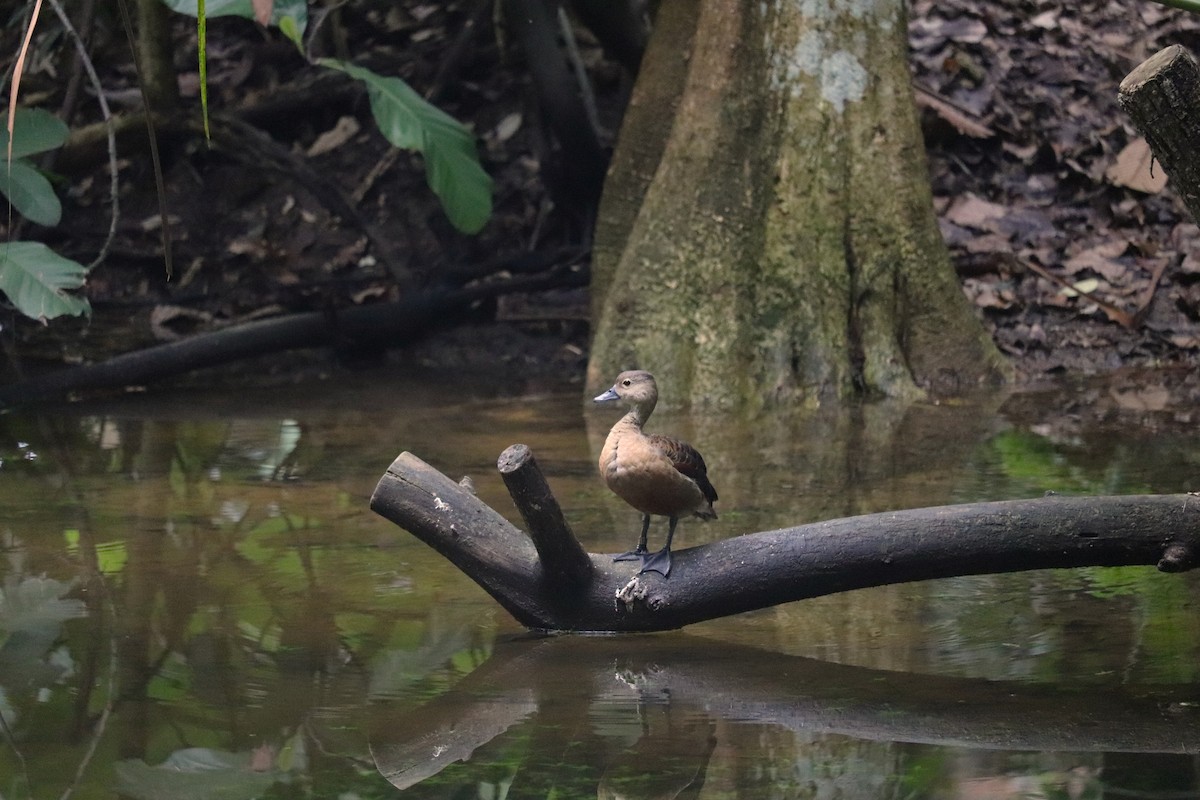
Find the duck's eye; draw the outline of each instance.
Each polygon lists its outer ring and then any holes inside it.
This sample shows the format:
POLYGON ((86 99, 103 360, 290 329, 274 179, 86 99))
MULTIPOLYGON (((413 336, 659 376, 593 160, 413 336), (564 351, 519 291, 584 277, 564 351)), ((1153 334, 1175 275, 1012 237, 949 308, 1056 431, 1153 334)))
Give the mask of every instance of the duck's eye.
POLYGON ((622 381, 622 385, 626 387, 630 386, 632 382, 631 381, 630 379, 626 379, 622 381))

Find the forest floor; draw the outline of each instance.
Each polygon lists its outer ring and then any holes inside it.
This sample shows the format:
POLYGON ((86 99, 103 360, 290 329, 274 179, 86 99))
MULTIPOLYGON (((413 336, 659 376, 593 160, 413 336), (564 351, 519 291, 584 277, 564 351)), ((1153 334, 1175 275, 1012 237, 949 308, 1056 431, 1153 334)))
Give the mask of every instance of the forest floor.
MULTIPOLYGON (((93 321, 57 320, 47 327, 10 318, 7 351, 30 361, 74 363, 286 311, 325 311, 394 298, 411 288, 499 279, 539 253, 586 264, 589 220, 556 186, 563 158, 547 137, 516 47, 491 29, 490 1, 345 5, 325 26, 377 71, 402 77, 479 135, 484 166, 495 180, 495 214, 480 235, 466 236, 452 229, 426 186, 421 160, 405 153, 389 163, 389 147, 374 126, 364 92, 306 61, 278 35, 233 18, 209 20, 209 85, 215 113, 234 113, 271 135, 265 150, 261 141, 229 139, 210 147, 196 136, 164 136, 165 199, 173 237, 173 274, 168 279, 161 258, 159 199, 147 153, 134 135, 122 142, 120 216, 108 260, 88 277, 93 321), (313 187, 323 181, 357 202, 361 225, 342 220, 313 187), (465 58, 448 58, 469 16, 482 22, 465 58), (392 254, 386 267, 366 231, 382 232, 392 254)), ((1200 362, 1200 228, 1149 166, 1148 154, 1117 102, 1117 85, 1129 71, 1164 45, 1178 44, 1200 53, 1200 18, 1146 1, 1062 3, 1044 0, 916 0, 911 3, 911 61, 930 161, 935 206, 966 294, 1025 383, 1048 375, 1095 375, 1125 368, 1191 367, 1200 362)), ((403 351, 399 358, 454 368, 486 363, 579 377, 586 356, 588 299, 585 288, 564 288, 479 303, 403 351)), ((65 151, 56 166, 65 177, 64 224, 49 230, 7 232, 44 240, 55 249, 86 264, 101 247, 109 226, 109 179, 103 157, 65 151)), ((611 144, 630 80, 583 31, 579 32, 585 62, 611 144)), ((137 104, 127 44, 98 21, 94 52, 110 102, 137 104)), ((32 60, 23 95, 48 109, 62 103, 63 69, 50 40, 32 60)), ((176 19, 177 68, 187 108, 197 108, 194 22, 176 19)), ((88 96, 71 108, 74 129, 98 119, 88 96)), ((3 30, 4 52, 16 53, 18 25, 3 30)), ((281 375, 296 369, 296 358, 272 360, 281 375)))

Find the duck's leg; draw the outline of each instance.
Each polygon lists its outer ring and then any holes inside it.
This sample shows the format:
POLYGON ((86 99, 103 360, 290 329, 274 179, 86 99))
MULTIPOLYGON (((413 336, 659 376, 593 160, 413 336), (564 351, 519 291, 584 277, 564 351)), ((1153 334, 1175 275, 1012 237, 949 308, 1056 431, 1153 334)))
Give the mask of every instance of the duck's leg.
POLYGON ((613 561, 644 561, 647 550, 647 540, 648 530, 650 523, 650 516, 647 514, 643 514, 643 522, 640 536, 638 544, 635 550, 623 553, 614 557, 613 561))
POLYGON ((669 526, 666 543, 661 550, 645 558, 640 574, 652 571, 657 572, 666 577, 670 574, 671 562, 670 549, 678 518, 672 515, 669 519, 669 526))

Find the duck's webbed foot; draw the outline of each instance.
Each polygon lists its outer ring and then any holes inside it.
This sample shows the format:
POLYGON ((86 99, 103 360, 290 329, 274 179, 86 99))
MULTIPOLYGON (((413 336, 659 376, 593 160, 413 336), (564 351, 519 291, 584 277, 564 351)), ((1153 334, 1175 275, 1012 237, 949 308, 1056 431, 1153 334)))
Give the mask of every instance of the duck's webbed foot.
POLYGON ((662 550, 643 558, 643 566, 639 573, 642 574, 649 572, 657 572, 664 577, 668 577, 671 567, 671 554, 669 548, 664 547, 662 550))
POLYGON ((638 543, 634 550, 623 553, 614 557, 613 562, 626 561, 645 561, 647 553, 647 538, 650 519, 649 514, 643 514, 643 522, 638 543))

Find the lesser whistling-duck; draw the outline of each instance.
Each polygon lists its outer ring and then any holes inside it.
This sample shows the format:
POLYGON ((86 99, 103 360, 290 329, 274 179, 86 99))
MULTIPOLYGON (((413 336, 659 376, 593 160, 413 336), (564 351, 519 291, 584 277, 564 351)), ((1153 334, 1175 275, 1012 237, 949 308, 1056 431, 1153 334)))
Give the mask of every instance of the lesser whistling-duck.
POLYGON ((594 399, 597 404, 619 400, 631 408, 610 430, 601 453, 599 468, 606 485, 618 496, 643 514, 643 524, 636 549, 615 557, 614 561, 637 560, 642 562, 640 573, 655 571, 667 577, 671 566, 670 547, 679 517, 692 514, 704 519, 717 519, 712 504, 719 498, 707 475, 707 468, 701 455, 689 444, 661 434, 644 434, 643 427, 657 404, 658 392, 654 377, 647 371, 627 371, 621 373, 612 387, 594 399), (647 534, 651 515, 666 516, 670 520, 666 543, 658 553, 647 554, 647 534))

